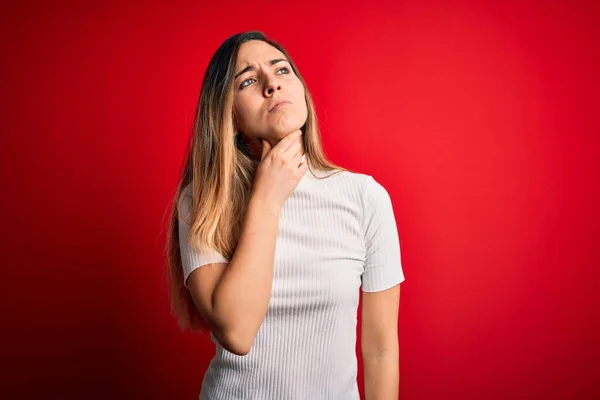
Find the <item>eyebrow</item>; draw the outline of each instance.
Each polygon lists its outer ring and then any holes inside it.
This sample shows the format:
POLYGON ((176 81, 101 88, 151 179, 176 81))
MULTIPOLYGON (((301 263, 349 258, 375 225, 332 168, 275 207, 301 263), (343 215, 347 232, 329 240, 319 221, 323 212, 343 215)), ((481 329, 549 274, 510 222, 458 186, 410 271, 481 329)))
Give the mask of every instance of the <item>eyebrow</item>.
MULTIPOLYGON (((235 75, 234 80, 238 78, 241 75, 247 72, 255 70, 257 68, 253 65, 249 65, 240 71, 235 75)), ((282 58, 277 58, 279 59, 273 59, 269 60, 269 65, 271 65, 271 66, 280 62, 290 62, 286 59, 282 58)))

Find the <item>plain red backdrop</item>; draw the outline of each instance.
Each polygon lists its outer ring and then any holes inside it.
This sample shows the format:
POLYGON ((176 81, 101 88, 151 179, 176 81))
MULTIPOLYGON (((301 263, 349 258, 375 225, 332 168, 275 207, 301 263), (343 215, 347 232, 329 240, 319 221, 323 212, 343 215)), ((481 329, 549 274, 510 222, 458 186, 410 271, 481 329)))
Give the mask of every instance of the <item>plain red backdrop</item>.
MULTIPOLYGON (((169 311, 163 280, 165 225, 204 71, 213 52, 231 34, 256 28, 284 44, 295 60, 315 98, 326 151, 335 162, 373 176, 390 192, 399 230, 406 281, 401 285, 400 334, 401 399, 600 399, 599 268, 600 143, 598 6, 596 2, 428 2, 192 2, 136 2, 5 2, 0 18, 2 113, 1 156, 3 244, 2 311, 3 319, 2 394, 71 398, 196 399, 202 377, 213 351, 208 336, 180 332, 169 311)), ((363 390, 361 363, 359 385, 363 390)))

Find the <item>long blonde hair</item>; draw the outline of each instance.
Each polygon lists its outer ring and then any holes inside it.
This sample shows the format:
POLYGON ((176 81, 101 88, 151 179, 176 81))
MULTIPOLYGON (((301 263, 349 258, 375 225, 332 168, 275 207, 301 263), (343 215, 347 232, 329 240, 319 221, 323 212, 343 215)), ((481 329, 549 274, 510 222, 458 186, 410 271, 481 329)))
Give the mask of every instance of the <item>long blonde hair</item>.
POLYGON ((170 215, 166 230, 166 285, 169 295, 171 311, 178 321, 180 330, 207 331, 208 327, 196 307, 184 280, 178 233, 178 206, 183 191, 190 183, 193 196, 190 225, 190 245, 197 250, 213 248, 230 260, 236 248, 256 169, 259 163, 252 155, 236 126, 233 108, 234 93, 233 88, 234 69, 239 48, 244 43, 251 40, 261 40, 273 46, 284 54, 304 87, 308 114, 306 122, 302 128, 305 154, 312 174, 313 168, 322 171, 349 171, 329 161, 323 151, 314 103, 306 84, 291 58, 282 46, 258 31, 250 31, 233 35, 223 42, 212 57, 204 77, 194 120, 175 196, 171 204, 170 215))

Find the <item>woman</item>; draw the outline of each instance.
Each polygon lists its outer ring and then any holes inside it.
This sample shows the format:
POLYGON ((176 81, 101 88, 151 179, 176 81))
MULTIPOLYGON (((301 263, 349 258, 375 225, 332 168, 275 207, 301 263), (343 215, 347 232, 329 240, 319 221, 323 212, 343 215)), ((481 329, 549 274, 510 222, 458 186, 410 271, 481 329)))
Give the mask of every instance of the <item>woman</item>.
POLYGON ((183 329, 209 331, 217 349, 201 384, 200 399, 358 399, 356 345, 356 329, 359 288, 363 291, 361 342, 367 399, 398 399, 398 343, 397 328, 400 284, 403 280, 398 236, 391 201, 387 191, 369 175, 352 172, 327 160, 321 144, 314 104, 304 81, 289 55, 280 45, 255 31, 232 35, 217 49, 205 73, 189 148, 172 209, 167 245, 168 275, 172 309, 183 329))

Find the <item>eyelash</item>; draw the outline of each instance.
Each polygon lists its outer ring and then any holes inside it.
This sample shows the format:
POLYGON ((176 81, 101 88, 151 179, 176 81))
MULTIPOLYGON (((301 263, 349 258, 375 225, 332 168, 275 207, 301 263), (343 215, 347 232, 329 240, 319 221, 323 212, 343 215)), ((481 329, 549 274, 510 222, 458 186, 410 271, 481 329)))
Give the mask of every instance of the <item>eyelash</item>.
MULTIPOLYGON (((248 78, 241 83, 240 88, 241 89, 245 89, 243 88, 250 86, 248 85, 243 85, 249 80, 253 80, 253 78, 248 78)), ((288 71, 284 74, 288 74, 290 73, 290 69, 287 67, 282 67, 276 72, 278 72, 284 69, 288 71)))

